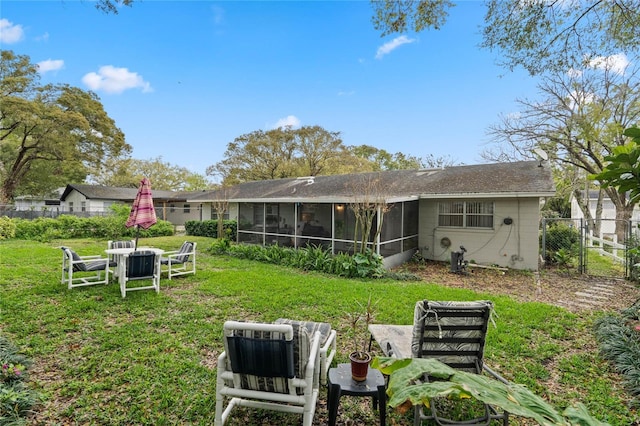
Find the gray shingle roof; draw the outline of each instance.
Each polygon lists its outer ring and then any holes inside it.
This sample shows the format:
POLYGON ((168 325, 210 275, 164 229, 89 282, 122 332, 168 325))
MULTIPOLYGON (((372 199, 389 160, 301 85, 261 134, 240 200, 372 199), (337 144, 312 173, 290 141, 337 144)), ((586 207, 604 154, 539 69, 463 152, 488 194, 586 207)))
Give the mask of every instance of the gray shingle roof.
MULTIPOLYGON (((98 199, 111 200, 125 202, 133 202, 138 192, 138 188, 123 188, 102 186, 81 184, 68 184, 60 198, 61 201, 65 201, 66 197, 70 194, 73 189, 82 194, 88 199, 98 199)), ((152 190, 152 196, 155 201, 163 201, 178 202, 185 201, 189 198, 202 192, 181 192, 161 190, 152 190)))
POLYGON ((399 170, 371 173, 323 176, 317 176, 313 178, 291 178, 250 182, 239 184, 227 189, 226 197, 219 191, 205 191, 187 201, 204 202, 225 198, 230 201, 269 200, 292 201, 324 200, 340 202, 353 198, 354 184, 370 177, 379 179, 389 199, 402 199, 456 196, 494 197, 507 196, 551 196, 556 192, 551 172, 548 166, 540 167, 538 161, 523 161, 510 163, 500 163, 449 167, 444 169, 422 170, 399 170))

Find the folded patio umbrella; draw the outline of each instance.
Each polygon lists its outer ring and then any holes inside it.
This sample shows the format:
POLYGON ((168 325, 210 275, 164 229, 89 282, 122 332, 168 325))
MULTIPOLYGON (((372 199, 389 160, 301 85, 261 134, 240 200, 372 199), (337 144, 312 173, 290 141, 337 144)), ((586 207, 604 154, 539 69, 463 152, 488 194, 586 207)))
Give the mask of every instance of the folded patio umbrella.
POLYGON ((136 226, 137 232, 136 231, 135 248, 137 248, 140 227, 147 229, 156 223, 157 221, 155 210, 153 203, 150 180, 145 177, 142 181, 132 207, 130 215, 124 226, 129 227, 136 226))

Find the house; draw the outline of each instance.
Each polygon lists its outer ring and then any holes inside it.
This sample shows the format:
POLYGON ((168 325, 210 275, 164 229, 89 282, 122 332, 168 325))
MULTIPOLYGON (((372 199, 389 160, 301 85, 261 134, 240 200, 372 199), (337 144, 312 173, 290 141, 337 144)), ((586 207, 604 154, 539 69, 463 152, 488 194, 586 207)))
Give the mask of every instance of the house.
MULTIPOLYGON (((615 206, 604 190, 602 196, 602 212, 600 218, 600 231, 604 237, 613 237, 616 233, 616 210, 615 206)), ((588 194, 588 199, 589 209, 592 217, 595 219, 599 194, 599 190, 589 190, 588 192, 580 191, 580 195, 584 198, 585 194, 588 194)), ((584 219, 584 214, 573 192, 570 198, 571 214, 571 219, 584 219)), ((635 206, 631 218, 632 223, 640 223, 640 207, 635 206)))
MULTIPOLYGON (((123 188, 81 184, 68 184, 60 197, 60 201, 64 204, 68 213, 83 215, 104 214, 109 212, 110 206, 116 203, 132 204, 138 192, 138 188, 123 188)), ((200 209, 187 202, 187 198, 195 195, 191 192, 180 192, 161 190, 151 190, 158 219, 166 220, 177 226, 182 226, 187 220, 202 220, 200 209)))
POLYGON ((14 207, 16 211, 44 211, 51 210, 56 212, 63 209, 61 205, 60 198, 64 188, 58 188, 46 196, 40 196, 24 195, 15 197, 14 202, 14 207))
POLYGON ((479 264, 496 265, 518 269, 537 270, 539 254, 538 243, 541 199, 555 195, 555 187, 549 167, 536 161, 460 166, 428 170, 398 170, 382 172, 280 179, 242 183, 223 190, 202 192, 186 202, 201 205, 203 218, 215 218, 216 201, 227 200, 229 217, 238 221, 238 241, 265 245, 274 244, 296 247, 312 244, 329 248, 334 252, 354 252, 355 214, 349 206, 356 201, 381 196, 389 209, 375 218, 383 221, 380 234, 368 243, 384 258, 385 267, 392 267, 407 261, 418 251, 426 259, 450 261, 452 252, 457 251, 462 244, 466 249, 466 259, 479 264))

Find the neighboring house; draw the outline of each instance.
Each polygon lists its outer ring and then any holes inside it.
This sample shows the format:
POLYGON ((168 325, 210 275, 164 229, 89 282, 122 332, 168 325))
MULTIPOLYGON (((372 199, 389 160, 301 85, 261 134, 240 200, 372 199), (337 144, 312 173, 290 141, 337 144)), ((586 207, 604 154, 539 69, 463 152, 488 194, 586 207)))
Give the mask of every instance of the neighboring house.
POLYGON ((27 195, 14 197, 14 209, 17 211, 56 211, 64 210, 64 207, 61 205, 60 198, 64 188, 58 188, 57 190, 53 191, 47 196, 35 196, 27 195))
POLYGON ((383 216, 382 230, 376 245, 378 253, 385 257, 385 266, 392 267, 407 261, 417 250, 424 258, 450 262, 451 253, 463 245, 467 250, 466 259, 481 264, 532 270, 538 270, 540 206, 542 199, 556 194, 550 168, 535 161, 452 167, 430 170, 403 170, 356 174, 279 179, 244 183, 219 191, 202 192, 186 202, 202 205, 202 219, 215 219, 215 201, 223 199, 229 201, 229 218, 238 220, 238 241, 268 245, 272 244, 299 247, 310 243, 328 248, 335 252, 353 252, 355 215, 348 205, 355 199, 366 197, 365 192, 353 189, 367 179, 375 179, 391 209, 383 216))
MULTIPOLYGON (((604 236, 611 237, 615 235, 616 221, 616 209, 614 204, 604 191, 603 193, 601 221, 600 222, 600 229, 603 235, 604 236)), ((579 206, 578 201, 572 193, 570 200, 571 206, 571 219, 584 219, 584 214, 582 210, 579 206)), ((589 202, 589 207, 592 217, 595 219, 599 190, 588 190, 589 202)), ((640 210, 637 205, 633 211, 631 219, 632 222, 636 223, 640 222, 640 210)), ((582 198, 584 197, 585 191, 581 191, 582 198)))
MULTIPOLYGON (((77 214, 108 213, 110 206, 115 203, 132 204, 138 192, 138 188, 122 188, 80 184, 68 184, 60 198, 69 213, 77 214)), ((200 205, 195 206, 187 201, 187 198, 194 196, 195 192, 178 192, 152 189, 152 194, 157 217, 170 222, 174 225, 182 226, 187 220, 202 220, 200 205)))

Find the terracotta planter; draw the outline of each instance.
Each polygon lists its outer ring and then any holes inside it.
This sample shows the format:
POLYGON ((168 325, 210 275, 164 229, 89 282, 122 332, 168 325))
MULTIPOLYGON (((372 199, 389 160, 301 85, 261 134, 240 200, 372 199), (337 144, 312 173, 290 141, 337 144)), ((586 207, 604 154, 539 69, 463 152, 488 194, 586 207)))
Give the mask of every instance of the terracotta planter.
POLYGON ((369 364, 371 360, 371 354, 364 352, 352 352, 349 357, 351 364, 352 378, 356 381, 362 381, 366 380, 368 372, 369 364))

